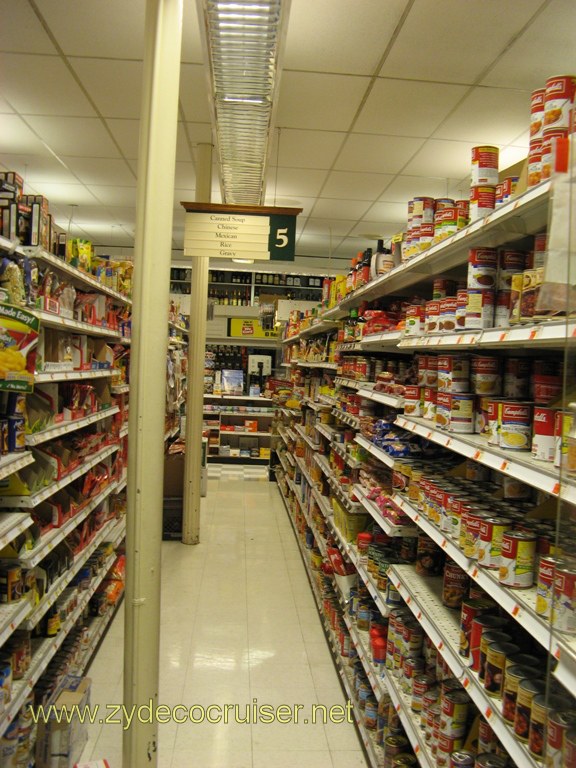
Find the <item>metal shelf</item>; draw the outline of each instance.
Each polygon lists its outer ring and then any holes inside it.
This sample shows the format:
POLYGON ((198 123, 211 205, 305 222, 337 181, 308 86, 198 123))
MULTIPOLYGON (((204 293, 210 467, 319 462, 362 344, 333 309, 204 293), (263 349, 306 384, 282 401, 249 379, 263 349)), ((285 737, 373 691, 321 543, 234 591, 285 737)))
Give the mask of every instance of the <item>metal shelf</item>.
POLYGON ((108 328, 88 323, 67 318, 41 310, 34 310, 33 314, 38 317, 42 324, 47 327, 70 330, 85 333, 89 335, 118 339, 121 337, 119 332, 108 328))
POLYGON ((352 379, 338 375, 335 379, 335 385, 342 386, 351 389, 358 390, 362 388, 367 382, 362 382, 352 379))
POLYGON ((455 433, 443 432, 434 428, 430 422, 420 418, 399 416, 395 420, 396 425, 441 445, 459 454, 521 481, 540 490, 555 496, 561 495, 564 500, 576 505, 576 485, 566 482, 561 490, 559 469, 549 463, 532 458, 530 451, 509 451, 488 445, 486 439, 478 435, 462 435, 455 433))
POLYGON ((129 392, 130 390, 130 385, 128 384, 125 384, 121 385, 112 385, 111 388, 111 393, 115 395, 125 394, 129 392))
POLYGON ((2 549, 24 531, 32 525, 33 520, 29 513, 25 512, 0 512, 0 550, 2 549))
POLYGON ((393 468, 395 459, 388 454, 382 449, 372 443, 367 439, 361 435, 356 435, 354 439, 356 443, 362 447, 368 452, 375 457, 382 463, 389 468, 393 468))
POLYGON ((357 430, 360 428, 360 422, 358 417, 347 413, 337 408, 333 408, 332 413, 337 419, 357 430))
POLYGON ((101 378, 111 377, 113 373, 112 368, 106 369, 98 369, 83 371, 58 371, 50 372, 43 371, 34 373, 34 380, 35 384, 39 384, 47 382, 86 380, 101 378))
POLYGON ((23 452, 16 452, 10 453, 4 456, 0 457, 0 480, 5 478, 26 466, 34 462, 34 455, 29 451, 25 451, 23 452))
POLYGON ((298 367, 309 368, 315 368, 336 371, 338 367, 338 363, 323 361, 318 362, 314 361, 298 361, 297 363, 298 367))
POLYGON ((332 441, 331 444, 331 449, 339 456, 344 460, 347 465, 353 469, 360 468, 363 464, 362 460, 355 459, 349 454, 343 444, 332 441))
POLYGON ((372 334, 362 337, 361 342, 362 349, 377 351, 391 349, 395 350, 399 341, 403 338, 403 331, 389 331, 376 334, 372 334))
POLYGON ((32 446, 36 446, 61 435, 69 433, 80 429, 103 420, 119 412, 117 405, 86 417, 54 425, 40 432, 34 433, 26 436, 26 444, 32 446))
POLYGON ((361 398, 372 400, 372 401, 384 404, 396 410, 403 410, 405 402, 404 397, 391 395, 362 387, 359 389, 358 394, 361 398))
POLYGON ((112 483, 95 497, 78 513, 67 521, 59 528, 52 529, 43 536, 38 544, 31 550, 27 551, 18 558, 20 563, 29 568, 36 566, 59 543, 64 539, 101 503, 111 494, 116 491, 116 483, 112 483))
POLYGON ((369 499, 363 487, 355 484, 354 488, 356 497, 359 499, 361 504, 381 528, 388 536, 415 537, 418 533, 418 527, 406 525, 395 525, 385 518, 382 514, 379 508, 373 501, 369 499))
POLYGON ((309 435, 307 435, 304 428, 299 424, 294 424, 295 428, 299 435, 302 437, 312 450, 317 451, 320 447, 319 443, 314 442, 309 435))
POLYGON ((0 497, 0 506, 7 508, 20 508, 18 507, 33 508, 43 501, 49 498, 56 492, 62 489, 87 472, 94 466, 118 450, 120 445, 107 446, 107 447, 93 455, 90 460, 85 462, 75 470, 56 482, 33 494, 22 496, 4 496, 0 497))

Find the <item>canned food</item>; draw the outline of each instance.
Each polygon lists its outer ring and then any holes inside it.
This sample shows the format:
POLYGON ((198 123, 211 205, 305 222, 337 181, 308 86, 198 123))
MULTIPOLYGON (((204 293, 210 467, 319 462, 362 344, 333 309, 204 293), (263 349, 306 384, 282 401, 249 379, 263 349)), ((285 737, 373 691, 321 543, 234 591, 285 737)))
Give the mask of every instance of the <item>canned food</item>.
POLYGON ((475 507, 467 512, 465 520, 464 545, 463 550, 466 557, 477 560, 478 558, 480 546, 480 530, 482 521, 492 518, 491 510, 475 507))
POLYGON ((436 681, 432 675, 426 674, 416 675, 413 679, 411 705, 412 712, 422 712, 422 701, 424 693, 428 690, 433 687, 436 681))
POLYGON ((438 380, 438 357, 430 354, 427 358, 427 364, 426 385, 429 387, 436 388, 438 380))
POLYGON ((435 421, 437 401, 437 390, 430 387, 424 387, 424 395, 423 418, 428 420, 435 421))
POLYGON ((441 702, 441 718, 440 727, 442 732, 448 735, 455 736, 460 736, 464 735, 469 710, 470 700, 468 695, 464 690, 459 690, 449 691, 442 695, 441 702))
POLYGON ((454 281, 443 278, 436 278, 433 283, 433 287, 432 296, 433 300, 441 300, 454 292, 456 285, 454 281))
POLYGON ((425 306, 425 329, 426 333, 438 333, 440 329, 440 300, 434 300, 428 301, 425 306))
POLYGON ((495 200, 496 194, 495 185, 477 185, 471 186, 470 193, 470 221, 472 222, 493 213, 495 209, 495 200))
POLYGON ((486 664, 488 648, 492 643, 510 643, 512 639, 510 635, 500 630, 495 630, 487 629, 482 632, 480 640, 480 658, 478 670, 480 682, 484 682, 486 673, 486 664))
POLYGON ((576 82, 576 77, 572 75, 564 76, 560 75, 549 78, 546 82, 544 104, 544 130, 555 128, 571 129, 571 114, 574 101, 574 97, 576 82))
POLYGON ((384 746, 385 758, 386 760, 400 754, 405 751, 409 743, 407 738, 403 736, 389 736, 384 739, 384 746))
POLYGON ((534 674, 533 668, 520 665, 513 665, 506 667, 505 672, 502 697, 502 715, 504 720, 509 723, 513 724, 515 716, 517 695, 520 682, 524 679, 532 679, 534 674))
POLYGON ((392 764, 392 768, 404 768, 418 765, 418 761, 415 755, 410 753, 401 753, 393 758, 392 764))
POLYGON ((440 731, 438 738, 436 762, 437 768, 449 768, 450 762, 450 756, 455 752, 461 750, 464 744, 464 738, 462 735, 458 736, 451 736, 440 731))
POLYGON ((475 248, 469 250, 468 262, 467 285, 468 288, 488 289, 494 289, 496 286, 496 281, 498 266, 498 250, 494 248, 475 248))
POLYGON ((557 409, 550 408, 536 405, 534 408, 533 425, 532 450, 532 455, 536 458, 545 461, 553 462, 555 451, 555 421, 557 409))
POLYGON ((468 357, 461 355, 442 355, 437 358, 437 387, 439 392, 464 393, 469 392, 470 366, 468 357))
POLYGON ((26 420, 24 416, 8 416, 8 448, 9 452, 20 452, 25 450, 26 445, 25 422, 26 420))
POLYGON ((9 451, 8 424, 8 418, 0 418, 0 453, 5 456, 9 451))
POLYGON ((484 683, 484 687, 489 696, 501 699, 503 690, 506 661, 507 657, 519 651, 519 647, 513 643, 507 642, 495 642, 489 644, 487 648, 484 683))
POLYGON ((478 728, 478 755, 483 755, 487 753, 492 753, 495 751, 498 741, 490 724, 484 717, 480 716, 478 728))
POLYGON ((530 588, 534 580, 536 543, 537 539, 536 535, 526 532, 510 530, 505 532, 502 539, 501 563, 499 569, 499 581, 506 586, 516 589, 530 588))
POLYGON ((545 103, 546 88, 541 88, 532 92, 531 99, 530 135, 530 139, 537 139, 542 137, 544 125, 545 103))
POLYGON ((546 685, 544 681, 537 679, 525 679, 519 682, 517 694, 516 709, 514 720, 514 735, 522 741, 527 742, 529 737, 533 699, 544 692, 546 685))
POLYGON ((420 336, 424 334, 425 330, 425 309, 424 305, 414 304, 409 306, 406 312, 406 321, 405 332, 407 336, 420 336))
POLYGON ((416 573, 425 576, 437 576, 441 574, 444 563, 445 555, 443 551, 434 541, 424 534, 418 537, 416 564, 416 573))
POLYGON ((480 146, 472 148, 472 163, 471 186, 484 185, 496 185, 498 181, 499 149, 493 146, 480 146))
POLYGON ((530 141, 528 156, 528 165, 527 186, 532 187, 540 183, 542 179, 542 151, 543 139, 534 139, 530 141))
POLYGON ((530 359, 526 358, 506 358, 504 369, 503 392, 504 398, 517 399, 524 399, 529 397, 530 391, 530 379, 532 371, 532 364, 530 359))
POLYGON ((542 143, 541 168, 541 179, 545 180, 550 178, 554 169, 557 150, 557 144, 558 140, 564 140, 568 138, 569 133, 568 129, 552 129, 545 132, 542 143))
POLYGON ((475 758, 474 753, 464 750, 460 750, 451 754, 450 759, 450 768, 474 768, 475 758))
POLYGON ((570 710, 570 700, 566 697, 555 695, 546 696, 539 694, 532 699, 531 712, 531 718, 528 739, 528 747, 531 754, 538 759, 543 759, 545 756, 545 749, 547 741, 547 725, 550 714, 555 711, 565 711, 570 710))
POLYGON ((553 596, 551 615, 551 622, 554 629, 567 634, 576 634, 576 568, 565 563, 560 562, 555 565, 553 596))
POLYGON ((475 289, 467 289, 467 300, 465 324, 465 328, 471 330, 480 330, 493 327, 494 320, 495 300, 495 294, 493 290, 475 289))
POLYGON ((566 736, 569 728, 576 724, 576 711, 574 709, 567 711, 553 711, 549 714, 546 731, 547 735, 545 754, 546 764, 547 768, 565 768, 566 764, 563 759, 565 748, 566 736))
POLYGON ((498 407, 498 424, 499 444, 500 448, 508 450, 529 450, 531 444, 532 422, 532 405, 528 403, 513 402, 507 401, 500 401, 498 407))
POLYGON ((443 392, 437 392, 435 422, 437 427, 452 432, 464 434, 472 434, 474 430, 474 403, 475 399, 474 395, 457 393, 443 392))
POLYGON ((502 383, 502 379, 500 371, 500 359, 496 357, 474 355, 471 360, 470 377, 471 389, 473 393, 480 395, 499 395, 501 390, 502 383))
POLYGON ((467 573, 455 563, 451 562, 447 562, 444 567, 443 584, 442 601, 444 605, 450 608, 460 608, 466 595, 469 584, 469 577, 467 573))
POLYGON ((507 768, 509 764, 508 756, 490 753, 485 753, 483 754, 477 754, 476 760, 474 768, 507 768))
POLYGON ((500 565, 500 560, 502 548, 502 541, 504 532, 510 529, 512 525, 512 521, 508 518, 496 517, 492 517, 480 521, 480 525, 478 549, 478 564, 483 567, 491 569, 498 569, 500 565))
POLYGON ((570 727, 565 736, 564 762, 564 768, 576 768, 576 728, 570 727))
POLYGON ((436 211, 434 219, 434 243, 439 242, 458 231, 458 209, 454 206, 450 206, 436 211))
POLYGON ((445 333, 453 333, 456 327, 456 316, 457 300, 456 296, 449 296, 440 300, 439 315, 439 331, 445 333))
POLYGON ((540 267, 535 269, 527 269, 521 274, 523 275, 520 302, 520 320, 530 320, 535 316, 537 301, 544 278, 544 268, 540 267))
POLYGON ((483 599, 467 599, 462 602, 461 610, 459 654, 465 658, 469 658, 471 649, 471 636, 472 626, 474 619, 493 610, 493 602, 483 599))

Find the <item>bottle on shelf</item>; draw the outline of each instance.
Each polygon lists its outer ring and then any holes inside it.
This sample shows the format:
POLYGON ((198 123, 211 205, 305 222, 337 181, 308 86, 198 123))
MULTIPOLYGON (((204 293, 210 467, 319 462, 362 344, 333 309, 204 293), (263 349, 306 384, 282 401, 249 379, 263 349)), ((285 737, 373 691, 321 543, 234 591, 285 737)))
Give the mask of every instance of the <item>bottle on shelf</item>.
POLYGON ((394 257, 390 249, 384 247, 384 241, 380 238, 377 243, 377 250, 372 259, 372 263, 374 267, 372 270, 372 276, 375 277, 379 275, 387 274, 389 272, 394 268, 395 264, 394 257))

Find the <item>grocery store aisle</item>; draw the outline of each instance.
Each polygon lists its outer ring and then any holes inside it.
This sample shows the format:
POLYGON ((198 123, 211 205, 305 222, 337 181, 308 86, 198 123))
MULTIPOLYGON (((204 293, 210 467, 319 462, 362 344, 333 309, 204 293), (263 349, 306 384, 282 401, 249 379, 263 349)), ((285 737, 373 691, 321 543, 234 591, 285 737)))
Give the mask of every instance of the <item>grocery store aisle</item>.
MULTIPOLYGON (((311 721, 312 705, 345 705, 345 701, 323 633, 291 525, 275 484, 265 479, 233 479, 226 471, 217 479, 209 479, 208 496, 203 502, 202 544, 191 548, 174 541, 163 543, 162 626, 160 704, 190 707, 195 721, 204 715, 222 721, 226 710, 229 724, 202 722, 169 723, 160 727, 159 768, 188 768, 192 764, 208 768, 293 768, 362 768, 366 765, 353 724, 311 721), (262 722, 270 712, 292 722, 262 722), (286 705, 281 711, 262 708, 286 705)), ((119 652, 123 628, 123 614, 121 610, 88 674, 93 678, 92 703, 102 706, 122 702, 122 663, 119 652)), ((119 725, 93 725, 83 759, 107 758, 113 768, 121 768, 121 729, 119 725)), ((179 709, 174 713, 181 719, 185 710, 179 709)))

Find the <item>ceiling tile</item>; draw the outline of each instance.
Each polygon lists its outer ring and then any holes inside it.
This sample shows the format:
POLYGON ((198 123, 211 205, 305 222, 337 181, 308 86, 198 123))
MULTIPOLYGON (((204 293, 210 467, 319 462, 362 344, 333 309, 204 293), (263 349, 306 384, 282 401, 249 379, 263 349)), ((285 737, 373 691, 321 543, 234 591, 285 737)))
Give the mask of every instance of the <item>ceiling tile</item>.
POLYGON ((274 172, 268 173, 267 194, 279 197, 286 197, 295 198, 317 196, 326 176, 326 172, 319 170, 291 169, 279 168, 276 180, 274 172))
POLYGON ((203 51, 200 31, 199 16, 195 2, 184 3, 183 16, 183 25, 182 42, 181 61, 189 63, 203 63, 203 51))
POLYGON ((498 88, 476 87, 435 132, 434 138, 470 141, 480 144, 507 144, 514 140, 530 124, 530 94, 524 91, 498 88))
POLYGON ((118 186, 96 185, 91 184, 89 188, 93 195, 102 205, 112 209, 116 206, 136 206, 137 194, 137 189, 135 184, 132 186, 118 186))
POLYGON ((3 114, 13 114, 14 110, 6 100, 0 96, 0 113, 3 114))
POLYGON ((26 124, 18 115, 10 114, 0 114, 1 153, 14 154, 45 155, 49 153, 36 134, 26 124))
POLYGON ((342 218, 326 219, 319 216, 313 216, 308 218, 302 232, 306 235, 324 235, 327 239, 328 246, 330 237, 336 238, 345 236, 353 229, 356 223, 357 219, 350 218, 346 219, 342 218))
POLYGON ((320 72, 372 75, 382 54, 389 42, 406 5, 406 0, 362 0, 361 12, 352 12, 349 0, 292 0, 290 12, 284 62, 284 68, 320 72))
POLYGON ((30 52, 46 54, 55 54, 55 49, 36 15, 28 2, 13 2, 13 0, 0 0, 0 16, 2 20, 0 27, 0 50, 8 52, 30 52))
POLYGON ((280 127, 324 130, 347 131, 351 124, 369 83, 369 78, 285 71, 282 75, 276 120, 276 125, 280 127))
POLYGON ((408 138, 393 136, 379 136, 364 134, 353 134, 348 138, 335 166, 335 170, 363 172, 375 172, 391 174, 398 173, 423 144, 423 139, 408 138))
POLYGON ((473 83, 542 4, 542 0, 525 0, 521 2, 503 3, 498 0, 434 0, 416 0, 406 20, 380 73, 381 76, 455 83, 473 83))
POLYGON ((453 141, 437 139, 430 139, 422 147, 404 169, 403 173, 410 175, 420 175, 451 179, 470 177, 471 171, 471 157, 472 149, 478 142, 453 141))
POLYGON ((79 208, 85 205, 90 206, 94 206, 98 202, 86 187, 80 184, 60 184, 49 182, 36 182, 35 186, 39 194, 45 195, 52 204, 63 206, 69 211, 75 206, 79 208))
POLYGON ((518 88, 530 91, 544 86, 547 78, 559 74, 567 74, 576 72, 576 49, 574 43, 574 31, 576 27, 576 3, 572 0, 552 0, 543 10, 526 32, 510 46, 490 70, 481 83, 500 87, 518 88))
POLYGON ((201 64, 182 64, 180 74, 180 101, 184 114, 185 120, 200 123, 204 122, 209 124, 211 119, 208 96, 208 80, 206 74, 206 68, 201 64))
POLYGON ((58 0, 36 0, 39 10, 65 55, 122 59, 142 59, 144 54, 144 22, 146 3, 142 0, 132 0, 128 4, 114 0, 98 0, 98 2, 82 2, 82 7, 75 13, 74 2, 58 0))
MULTIPOLYGON (((195 190, 196 178, 196 174, 194 164, 191 162, 176 162, 175 175, 175 188, 179 190, 188 190, 188 192, 195 190)), ((186 200, 190 200, 189 196, 186 200)))
POLYGON ((120 160, 99 158, 79 158, 71 157, 66 160, 67 165, 76 176, 79 181, 88 186, 93 185, 107 185, 110 179, 113 178, 116 185, 122 187, 127 186, 134 187, 136 183, 136 178, 124 161, 120 160))
POLYGON ((460 180, 455 180, 403 175, 395 178, 385 191, 380 199, 384 202, 396 202, 403 203, 415 197, 428 197, 439 198, 448 196, 448 192, 452 183, 458 183, 460 180))
POLYGON ((362 217, 371 205, 370 201, 365 200, 361 201, 357 201, 349 200, 345 198, 340 200, 319 198, 313 209, 313 213, 314 217, 328 218, 326 217, 338 218, 357 219, 362 217))
POLYGON ((468 87, 461 85, 452 85, 402 80, 378 79, 375 84, 354 127, 355 132, 380 133, 384 131, 390 135, 428 137, 463 97, 468 87))
POLYGON ((341 132, 305 130, 304 131, 285 128, 274 130, 274 135, 270 155, 272 165, 276 165, 276 158, 280 166, 298 168, 328 169, 332 167, 338 152, 344 141, 346 134, 341 132))
POLYGON ((297 232, 301 230, 312 210, 317 198, 305 197, 296 198, 285 196, 281 196, 275 197, 272 193, 266 195, 264 205, 269 206, 295 208, 299 208, 303 211, 297 216, 296 225, 297 232))
POLYGON ((139 137, 140 123, 139 119, 107 119, 106 124, 118 145, 124 157, 130 160, 137 160, 138 154, 139 137))
POLYGON ((386 174, 362 173, 332 171, 329 176, 327 181, 322 190, 322 198, 337 198, 351 200, 373 200, 379 197, 394 177, 386 174))
POLYGON ((373 204, 364 216, 361 226, 368 222, 373 223, 406 223, 407 219, 407 201, 402 203, 386 202, 378 202, 373 204))
POLYGON ((76 177, 51 154, 47 152, 45 155, 33 155, 28 153, 20 155, 0 155, 3 162, 21 175, 24 180, 24 188, 26 192, 28 187, 38 182, 77 183, 76 177))
MULTIPOLYGON (((62 61, 57 56, 30 56, 2 53, 0 57, 0 71, 2 71, 2 80, 1 87, 2 95, 15 110, 22 114, 45 115, 94 116, 94 111, 86 97, 62 61)), ((110 81, 104 85, 110 90, 110 81)))
POLYGON ((140 112, 143 66, 141 61, 120 61, 102 60, 90 58, 71 58, 70 63, 101 115, 106 118, 140 118, 140 112), (114 87, 110 87, 110 83, 114 83, 114 87))
POLYGON ((117 149, 101 122, 99 118, 51 117, 31 116, 26 118, 31 126, 56 154, 62 157, 68 156, 101 157, 117 158, 119 154, 117 149))

